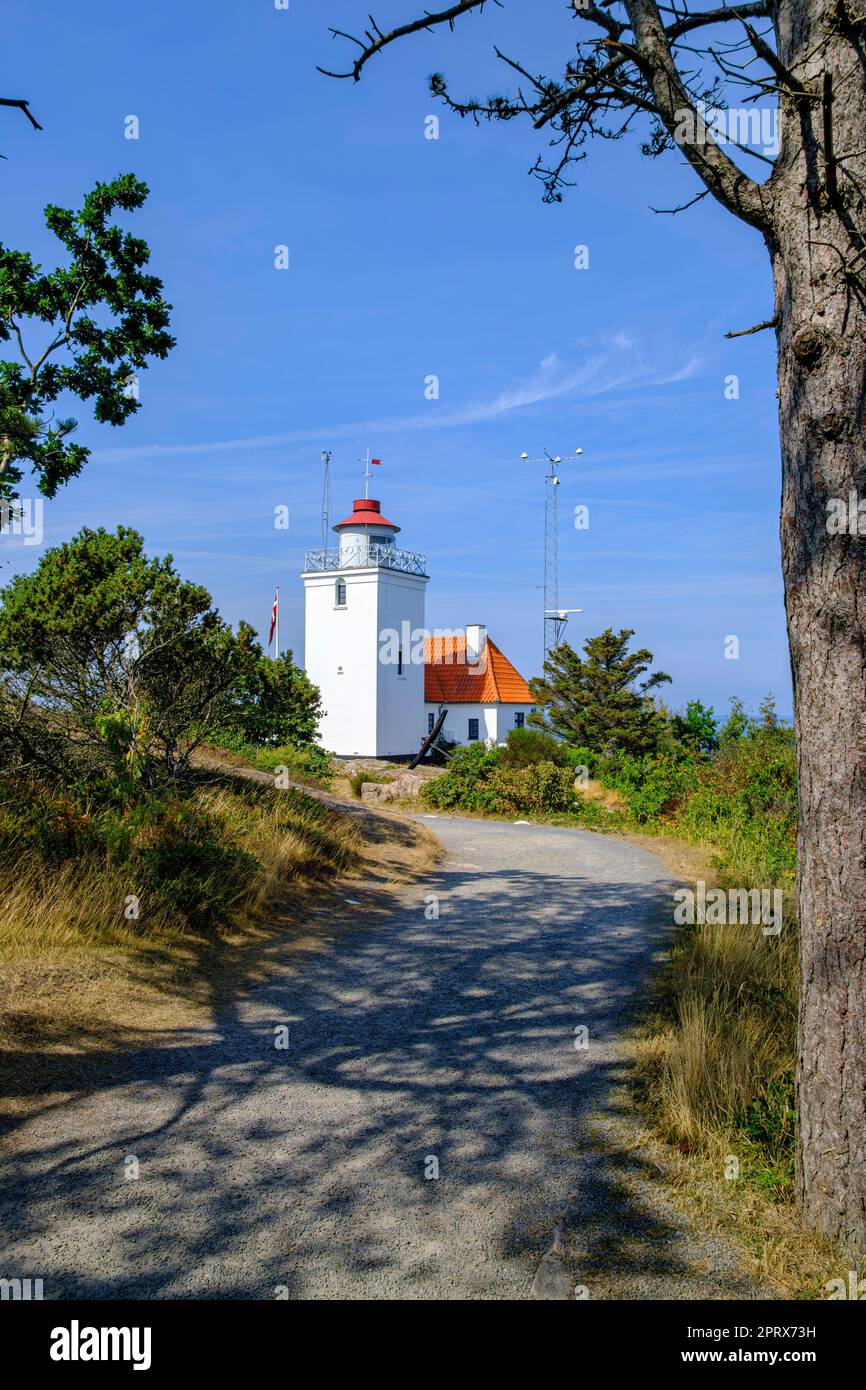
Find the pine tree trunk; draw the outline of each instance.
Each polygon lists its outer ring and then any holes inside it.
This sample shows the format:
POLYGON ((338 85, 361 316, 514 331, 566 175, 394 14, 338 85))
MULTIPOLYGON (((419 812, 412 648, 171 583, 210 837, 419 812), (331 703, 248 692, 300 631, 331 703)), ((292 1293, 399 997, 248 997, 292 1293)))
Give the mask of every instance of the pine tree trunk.
POLYGON ((799 1141, 797 1191, 806 1224, 841 1242, 853 1258, 866 1256, 866 447, 864 443, 864 390, 866 386, 866 256, 860 256, 866 222, 866 85, 862 46, 841 9, 813 0, 790 0, 778 13, 779 52, 783 63, 824 99, 820 102, 784 104, 771 248, 776 291, 782 471, 781 540, 797 731, 799 786, 798 883, 801 967, 797 1094, 799 1141))

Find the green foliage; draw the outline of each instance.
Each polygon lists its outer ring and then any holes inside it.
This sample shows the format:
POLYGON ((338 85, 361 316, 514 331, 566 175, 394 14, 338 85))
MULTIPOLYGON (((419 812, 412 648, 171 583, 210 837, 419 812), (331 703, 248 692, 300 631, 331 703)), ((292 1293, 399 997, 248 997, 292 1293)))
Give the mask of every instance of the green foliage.
POLYGON ((672 811, 695 784, 695 771, 693 763, 687 758, 676 759, 664 754, 641 758, 620 754, 610 758, 597 760, 596 775, 603 785, 621 793, 635 822, 640 825, 653 821, 672 811))
POLYGON ((782 727, 765 731, 760 729, 736 741, 723 743, 718 756, 699 768, 694 789, 675 816, 675 831, 685 838, 719 846, 723 865, 737 864, 756 882, 779 883, 791 877, 795 869, 797 812, 796 758, 792 731, 782 727))
POLYGON ((675 714, 671 720, 671 728, 675 738, 691 751, 708 754, 716 750, 719 745, 719 737, 718 722, 712 708, 706 707, 699 701, 691 701, 687 704, 684 715, 675 714))
POLYGON ((656 750, 665 725, 650 696, 651 691, 671 678, 661 671, 639 681, 654 660, 647 648, 628 653, 628 645, 634 630, 607 631, 585 642, 581 658, 567 642, 559 646, 544 663, 544 676, 529 683, 538 710, 529 716, 530 724, 545 729, 575 746, 585 745, 604 755, 623 752, 639 756, 656 750))
POLYGON ((236 633, 219 617, 205 588, 181 580, 169 558, 148 560, 139 533, 121 526, 115 533, 85 529, 74 539, 46 552, 31 575, 17 575, 0 594, 0 744, 12 745, 18 765, 73 783, 82 780, 114 790, 121 801, 185 773, 193 746, 235 708, 239 683, 250 679, 262 654, 250 626, 242 623, 236 633))
POLYGON ((533 762, 526 766, 514 768, 501 767, 495 768, 489 779, 489 789, 495 799, 497 810, 502 814, 527 814, 548 815, 568 811, 575 801, 574 778, 571 769, 548 762, 533 762))
POLYGON ((522 814, 555 814, 570 810, 574 801, 574 774, 570 767, 531 759, 535 746, 531 743, 519 744, 520 754, 530 751, 530 760, 521 765, 506 762, 505 750, 488 748, 480 743, 457 748, 449 760, 446 772, 440 777, 426 783, 421 792, 422 799, 438 808, 507 815, 522 814))
POLYGON ((760 1188, 772 1201, 785 1196, 794 1184, 796 1125, 794 1070, 792 1066, 784 1076, 763 1085, 746 1110, 736 1118, 734 1127, 746 1139, 746 1178, 760 1188))
POLYGON ((763 698, 758 711, 758 728, 765 732, 775 732, 781 728, 776 708, 775 698, 771 691, 763 698))
POLYGON ((735 697, 731 697, 730 704, 730 712, 726 721, 719 731, 719 742, 722 747, 733 743, 755 731, 754 721, 749 716, 740 700, 735 697))
POLYGON ((148 366, 149 358, 165 358, 175 341, 168 332, 170 306, 162 298, 162 281, 145 271, 150 255, 148 244, 109 221, 116 209, 127 212, 141 207, 148 196, 148 186, 128 173, 106 184, 97 183, 78 212, 50 205, 45 210, 46 227, 59 239, 67 253, 67 264, 45 274, 28 253, 0 246, 0 343, 15 342, 18 360, 0 360, 0 500, 14 498, 23 475, 22 465, 29 465, 37 479, 37 487, 47 498, 80 472, 91 452, 84 446, 67 441, 76 421, 56 419, 45 411, 66 392, 82 401, 93 400, 95 420, 120 426, 141 406, 129 382, 148 366), (25 342, 28 327, 35 325, 38 348, 25 342))
POLYGON ((318 745, 312 744, 299 748, 291 744, 257 747, 244 746, 240 751, 246 753, 257 766, 274 772, 278 769, 285 769, 289 778, 312 781, 328 787, 335 776, 332 755, 318 745))
POLYGON ((425 783, 420 796, 429 804, 444 809, 459 809, 496 813, 496 798, 489 786, 489 778, 500 763, 500 750, 488 748, 484 743, 479 742, 456 748, 449 758, 446 770, 440 777, 425 783))
POLYGON ((284 652, 276 661, 262 655, 237 684, 228 729, 237 733, 244 744, 259 745, 271 743, 303 748, 313 745, 321 712, 321 698, 318 690, 310 681, 305 672, 293 663, 291 652, 284 652))
POLYGON ((569 751, 564 743, 539 729, 526 727, 512 729, 508 735, 506 743, 500 754, 501 765, 506 768, 524 768, 536 763, 545 762, 561 766, 569 765, 569 751))

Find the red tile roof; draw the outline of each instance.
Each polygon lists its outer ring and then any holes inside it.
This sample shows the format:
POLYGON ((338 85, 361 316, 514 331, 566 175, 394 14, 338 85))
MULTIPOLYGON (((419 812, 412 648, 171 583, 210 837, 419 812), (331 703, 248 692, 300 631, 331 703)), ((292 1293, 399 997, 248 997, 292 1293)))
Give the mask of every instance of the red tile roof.
POLYGON ((425 700, 429 703, 457 704, 462 703, 510 703, 533 704, 528 684, 496 645, 488 638, 482 660, 476 665, 466 663, 466 637, 460 636, 426 638, 425 644, 425 700))

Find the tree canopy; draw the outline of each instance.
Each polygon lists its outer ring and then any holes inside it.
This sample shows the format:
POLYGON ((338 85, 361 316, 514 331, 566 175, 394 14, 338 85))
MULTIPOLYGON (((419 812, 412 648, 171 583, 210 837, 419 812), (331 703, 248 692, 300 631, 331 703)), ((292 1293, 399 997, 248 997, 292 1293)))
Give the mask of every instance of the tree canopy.
POLYGON ((14 498, 27 466, 33 471, 39 491, 48 498, 82 470, 91 450, 69 439, 77 424, 72 418, 57 419, 50 408, 64 395, 92 402, 95 420, 119 426, 140 408, 136 374, 146 369, 151 358, 165 358, 175 341, 168 331, 170 307, 164 300, 162 281, 145 270, 151 255, 147 243, 110 221, 115 210, 130 211, 141 208, 149 193, 147 185, 128 173, 108 183, 96 183, 77 212, 50 204, 45 210, 45 223, 67 251, 67 263, 47 272, 26 252, 0 245, 0 343, 14 343, 16 357, 0 360, 0 502, 14 498))
POLYGON ((544 662, 544 675, 529 684, 537 709, 530 717, 530 723, 559 736, 574 747, 586 747, 599 754, 622 752, 638 755, 655 750, 663 724, 649 692, 672 679, 665 672, 657 672, 640 681, 654 659, 648 649, 627 650, 634 630, 606 631, 585 641, 582 658, 567 642, 559 645, 544 662))
POLYGON ((15 576, 0 595, 0 740, 20 767, 77 783, 109 778, 126 795, 137 786, 146 789, 182 776, 195 746, 209 733, 232 721, 250 683, 260 682, 262 652, 251 627, 242 621, 236 632, 219 616, 206 589, 179 577, 171 557, 148 559, 140 533, 121 526, 114 532, 85 529, 70 541, 47 551, 32 574, 15 576))

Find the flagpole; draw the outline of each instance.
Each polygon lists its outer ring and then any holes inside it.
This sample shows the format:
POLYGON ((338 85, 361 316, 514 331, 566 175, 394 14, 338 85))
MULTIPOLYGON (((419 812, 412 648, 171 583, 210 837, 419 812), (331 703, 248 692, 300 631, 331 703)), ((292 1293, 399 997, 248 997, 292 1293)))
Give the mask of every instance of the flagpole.
POLYGON ((276 588, 276 615, 275 638, 275 660, 279 660, 279 585, 276 588))

